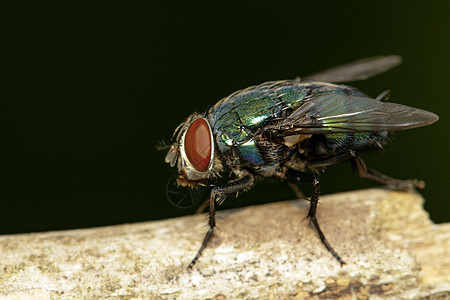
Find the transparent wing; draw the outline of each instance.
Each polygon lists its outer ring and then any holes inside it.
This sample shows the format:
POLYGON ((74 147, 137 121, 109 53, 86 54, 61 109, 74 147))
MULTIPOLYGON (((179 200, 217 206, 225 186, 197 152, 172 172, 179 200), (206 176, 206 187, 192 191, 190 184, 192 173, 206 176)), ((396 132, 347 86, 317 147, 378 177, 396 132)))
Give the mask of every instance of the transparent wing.
POLYGON ((333 83, 339 83, 363 80, 387 71, 401 63, 402 59, 400 56, 394 55, 388 56, 381 56, 363 59, 328 69, 302 78, 302 81, 317 81, 333 83))
POLYGON ((323 134, 341 132, 369 132, 392 131, 403 130, 432 124, 438 120, 438 116, 430 112, 423 110, 395 103, 383 102, 373 99, 364 97, 348 96, 330 93, 316 96, 312 98, 296 110, 281 123, 278 132, 283 136, 287 136, 304 133, 307 134, 323 134))

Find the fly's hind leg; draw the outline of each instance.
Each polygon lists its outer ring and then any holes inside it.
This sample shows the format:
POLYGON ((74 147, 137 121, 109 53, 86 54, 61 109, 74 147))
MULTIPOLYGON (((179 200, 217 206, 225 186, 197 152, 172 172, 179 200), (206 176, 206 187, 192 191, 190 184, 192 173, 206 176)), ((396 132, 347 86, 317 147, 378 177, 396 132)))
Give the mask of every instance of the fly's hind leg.
POLYGON ((338 261, 342 265, 346 263, 343 260, 337 253, 330 244, 326 238, 319 225, 316 215, 317 208, 320 191, 320 184, 317 176, 290 169, 288 169, 285 174, 287 180, 294 183, 298 184, 307 183, 313 185, 313 190, 310 201, 310 206, 308 214, 308 217, 316 230, 318 234, 321 241, 326 248, 338 261))
POLYGON ((239 179, 234 180, 223 186, 216 187, 212 189, 210 194, 209 201, 209 215, 208 222, 209 228, 198 251, 196 255, 189 265, 188 267, 191 268, 193 267, 201 255, 207 244, 213 235, 213 231, 216 225, 215 220, 215 208, 216 202, 221 202, 227 194, 232 194, 242 190, 251 186, 254 180, 254 176, 248 173, 243 177, 239 179))
POLYGON ((402 180, 393 178, 385 175, 375 170, 368 168, 360 156, 359 157, 356 153, 352 153, 352 162, 357 169, 360 177, 370 179, 380 183, 393 186, 395 189, 402 190, 414 188, 424 188, 425 185, 423 181, 415 179, 409 180, 402 180))

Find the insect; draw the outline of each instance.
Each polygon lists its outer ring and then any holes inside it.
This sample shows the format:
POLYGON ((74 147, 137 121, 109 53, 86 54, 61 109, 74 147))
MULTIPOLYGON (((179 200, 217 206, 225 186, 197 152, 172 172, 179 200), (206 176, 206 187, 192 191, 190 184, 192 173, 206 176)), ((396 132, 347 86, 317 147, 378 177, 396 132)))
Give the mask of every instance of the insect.
POLYGON ((340 264, 346 264, 330 244, 321 229, 316 216, 320 188, 318 172, 330 166, 349 160, 357 168, 359 176, 392 186, 397 189, 424 188, 424 182, 417 180, 400 180, 389 177, 367 167, 359 155, 363 151, 382 148, 387 139, 388 132, 429 125, 439 120, 437 115, 427 111, 385 101, 389 93, 385 92, 373 99, 355 88, 340 83, 363 80, 393 68, 401 62, 400 56, 391 55, 364 59, 329 69, 300 79, 267 82, 238 91, 224 98, 204 112, 191 114, 175 131, 172 144, 164 160, 179 171, 176 185, 191 188, 201 185, 212 185, 209 197, 209 228, 197 253, 188 267, 194 266, 211 238, 214 230, 216 205, 221 204, 227 196, 251 189, 257 177, 275 177, 297 186, 312 183, 313 189, 310 199, 308 217, 324 246, 340 264), (231 179, 223 185, 216 185, 217 179, 225 174, 231 174, 231 179))

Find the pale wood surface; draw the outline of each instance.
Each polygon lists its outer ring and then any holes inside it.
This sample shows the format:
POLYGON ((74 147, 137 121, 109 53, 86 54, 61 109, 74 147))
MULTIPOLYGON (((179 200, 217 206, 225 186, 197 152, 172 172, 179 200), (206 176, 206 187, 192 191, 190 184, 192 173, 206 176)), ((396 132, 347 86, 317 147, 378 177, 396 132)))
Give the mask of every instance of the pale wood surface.
POLYGON ((347 263, 343 267, 327 252, 306 220, 307 204, 303 201, 291 201, 220 212, 219 227, 209 246, 192 271, 186 268, 196 252, 207 228, 205 214, 161 221, 88 229, 43 233, 0 236, 0 295, 2 299, 116 299, 193 299, 316 298, 362 299, 367 298, 417 299, 425 297, 444 299, 450 297, 450 223, 437 225, 432 223, 422 208, 423 198, 416 192, 398 192, 380 189, 370 189, 321 197, 318 214, 321 225, 330 242, 347 263))

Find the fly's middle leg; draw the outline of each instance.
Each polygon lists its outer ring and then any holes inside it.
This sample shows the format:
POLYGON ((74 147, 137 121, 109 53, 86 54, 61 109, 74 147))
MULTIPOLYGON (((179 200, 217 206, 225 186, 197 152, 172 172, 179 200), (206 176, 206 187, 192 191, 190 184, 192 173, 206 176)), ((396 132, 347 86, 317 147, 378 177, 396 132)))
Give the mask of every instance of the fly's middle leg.
POLYGON ((287 180, 294 183, 298 184, 307 183, 313 185, 313 191, 311 196, 308 217, 313 225, 318 234, 321 241, 326 248, 341 265, 345 264, 344 260, 337 253, 329 243, 319 225, 316 215, 317 208, 320 191, 320 184, 317 175, 313 175, 290 169, 288 169, 285 174, 287 180))
POLYGON ((292 183, 294 182, 289 181, 289 184, 291 188, 294 192, 298 200, 299 199, 304 199, 305 197, 305 196, 301 190, 298 184, 292 183))
POLYGON ((425 184, 423 181, 415 179, 406 180, 396 179, 385 175, 375 170, 368 168, 360 156, 353 152, 352 155, 352 161, 353 165, 357 168, 359 176, 362 178, 370 179, 380 183, 393 186, 395 189, 402 190, 414 188, 424 188, 425 184))

